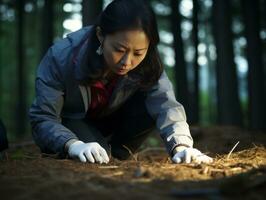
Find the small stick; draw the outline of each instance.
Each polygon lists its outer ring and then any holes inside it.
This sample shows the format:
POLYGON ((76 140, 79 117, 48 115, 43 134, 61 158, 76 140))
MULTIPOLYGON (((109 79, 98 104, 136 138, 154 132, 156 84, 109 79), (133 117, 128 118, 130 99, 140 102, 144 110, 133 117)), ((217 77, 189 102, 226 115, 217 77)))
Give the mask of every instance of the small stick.
POLYGON ((133 157, 136 162, 138 161, 137 158, 133 153, 126 145, 122 145, 127 151, 128 149, 128 151, 132 157, 133 157))
POLYGON ((115 176, 120 176, 124 174, 124 172, 122 171, 117 171, 119 172, 114 172, 116 173, 102 175, 101 177, 108 178, 115 176))
POLYGON ((239 144, 239 140, 233 147, 227 156, 226 160, 227 158, 228 160, 234 150, 237 146, 239 144))
POLYGON ((97 168, 106 169, 115 169, 120 167, 114 165, 112 166, 100 166, 97 168))

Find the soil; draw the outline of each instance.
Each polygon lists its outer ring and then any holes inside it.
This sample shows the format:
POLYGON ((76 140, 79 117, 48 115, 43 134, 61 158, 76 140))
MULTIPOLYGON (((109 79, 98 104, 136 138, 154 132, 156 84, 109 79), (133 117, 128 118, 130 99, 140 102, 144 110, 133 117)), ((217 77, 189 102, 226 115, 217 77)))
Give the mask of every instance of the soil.
POLYGON ((192 132, 195 142, 195 147, 214 158, 214 162, 210 164, 172 164, 157 136, 151 136, 143 146, 141 151, 126 161, 119 161, 112 158, 110 163, 102 165, 98 164, 84 164, 75 160, 65 159, 58 159, 50 155, 41 154, 38 148, 32 142, 11 144, 10 149, 2 154, 0 161, 0 200, 8 199, 25 200, 39 199, 41 200, 62 199, 66 200, 91 199, 161 199, 211 199, 215 200, 226 199, 265 199, 266 195, 266 133, 250 131, 232 127, 211 127, 207 128, 197 127, 192 127, 192 132), (239 143, 230 155, 229 153, 239 140, 239 143))

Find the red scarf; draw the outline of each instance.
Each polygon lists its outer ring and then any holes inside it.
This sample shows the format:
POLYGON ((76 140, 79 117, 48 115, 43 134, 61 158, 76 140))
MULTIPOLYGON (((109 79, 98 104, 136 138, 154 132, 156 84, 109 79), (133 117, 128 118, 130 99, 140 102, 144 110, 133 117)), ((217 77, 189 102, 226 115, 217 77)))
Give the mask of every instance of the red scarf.
POLYGON ((114 89, 115 86, 117 82, 117 78, 116 78, 112 80, 107 84, 105 85, 102 81, 98 81, 91 85, 91 103, 89 109, 89 116, 91 117, 95 117, 101 110, 107 106, 114 89))

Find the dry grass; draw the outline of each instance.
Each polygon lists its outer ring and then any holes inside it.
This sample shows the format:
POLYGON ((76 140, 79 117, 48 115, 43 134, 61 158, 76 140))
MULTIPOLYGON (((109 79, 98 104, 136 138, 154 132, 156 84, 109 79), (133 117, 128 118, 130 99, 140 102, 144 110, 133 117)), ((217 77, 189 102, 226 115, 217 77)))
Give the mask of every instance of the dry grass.
POLYGON ((203 133, 197 140, 197 146, 215 158, 213 164, 173 164, 170 160, 162 147, 146 147, 127 161, 120 161, 113 159, 108 165, 86 164, 71 160, 61 160, 49 155, 41 155, 35 145, 28 145, 8 151, 8 160, 0 161, 0 188, 1 200, 8 199, 51 199, 51 197, 62 199, 82 199, 86 198, 95 199, 134 199, 138 198, 147 199, 175 199, 179 198, 192 199, 235 199, 239 198, 244 199, 264 199, 266 184, 266 134, 252 135, 245 133, 242 130, 216 127, 211 129, 203 129, 203 133), (240 141, 239 145, 235 148, 236 141, 240 141))

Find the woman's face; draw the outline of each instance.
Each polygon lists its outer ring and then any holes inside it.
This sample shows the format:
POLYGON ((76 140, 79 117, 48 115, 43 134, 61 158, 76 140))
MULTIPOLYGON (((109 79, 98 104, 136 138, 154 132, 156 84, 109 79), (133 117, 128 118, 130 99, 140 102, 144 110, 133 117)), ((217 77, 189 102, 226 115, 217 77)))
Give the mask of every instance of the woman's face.
POLYGON ((104 38, 103 49, 103 54, 105 62, 109 70, 113 73, 119 75, 124 75, 138 66, 142 62, 146 55, 149 45, 149 41, 144 31, 136 29, 137 30, 130 30, 117 32, 113 34, 108 35, 104 38))

